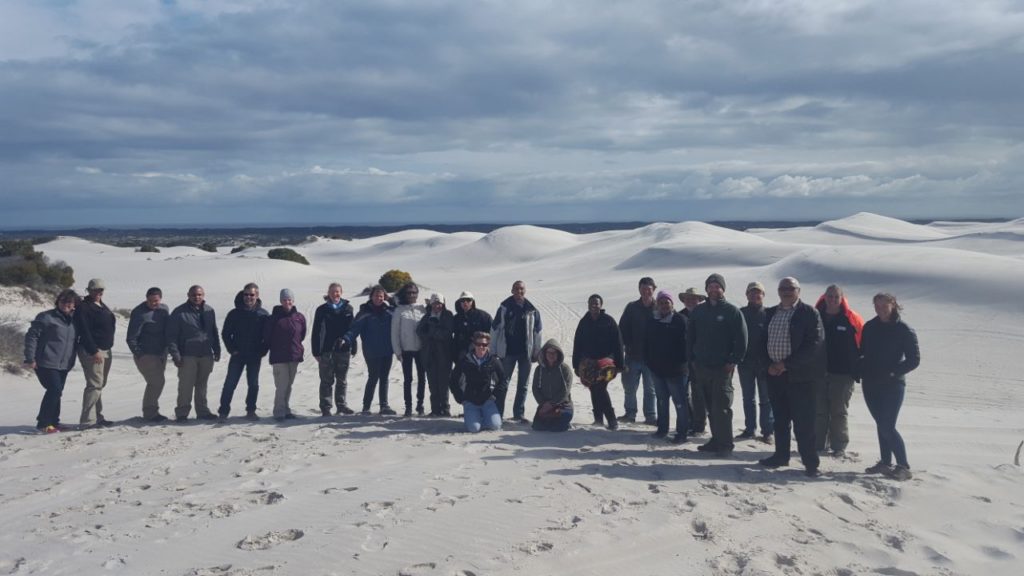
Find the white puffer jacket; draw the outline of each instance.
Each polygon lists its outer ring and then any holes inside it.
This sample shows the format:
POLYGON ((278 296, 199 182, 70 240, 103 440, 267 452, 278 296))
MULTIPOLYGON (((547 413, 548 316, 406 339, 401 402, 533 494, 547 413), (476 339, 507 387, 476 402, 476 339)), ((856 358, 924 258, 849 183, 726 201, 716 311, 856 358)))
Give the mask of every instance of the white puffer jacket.
POLYGON ((425 306, 418 304, 403 304, 397 306, 392 318, 391 332, 392 346, 397 357, 404 352, 415 352, 420 350, 421 342, 416 330, 419 322, 426 312, 425 306))

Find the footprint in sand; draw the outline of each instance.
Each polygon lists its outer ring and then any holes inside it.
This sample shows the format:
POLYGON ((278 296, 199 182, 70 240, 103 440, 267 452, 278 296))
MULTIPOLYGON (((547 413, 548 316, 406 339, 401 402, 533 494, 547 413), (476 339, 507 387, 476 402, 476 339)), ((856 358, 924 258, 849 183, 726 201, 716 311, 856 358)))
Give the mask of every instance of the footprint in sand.
POLYGON ((536 542, 530 542, 519 545, 518 550, 531 556, 550 551, 554 548, 554 544, 544 541, 538 541, 536 542))
POLYGON ((711 540, 712 536, 706 522, 702 518, 698 518, 691 521, 692 534, 695 540, 711 540))
POLYGON ((304 536, 304 531, 297 529, 290 529, 282 531, 274 531, 261 535, 255 536, 251 535, 247 536, 236 544, 236 547, 242 550, 250 551, 270 549, 283 543, 298 540, 304 536))
POLYGON ((269 505, 278 503, 284 500, 284 496, 280 492, 272 491, 259 490, 252 493, 255 495, 250 501, 256 504, 269 505))
POLYGON ((436 562, 426 562, 412 565, 399 570, 399 576, 418 576, 434 572, 437 566, 436 562))

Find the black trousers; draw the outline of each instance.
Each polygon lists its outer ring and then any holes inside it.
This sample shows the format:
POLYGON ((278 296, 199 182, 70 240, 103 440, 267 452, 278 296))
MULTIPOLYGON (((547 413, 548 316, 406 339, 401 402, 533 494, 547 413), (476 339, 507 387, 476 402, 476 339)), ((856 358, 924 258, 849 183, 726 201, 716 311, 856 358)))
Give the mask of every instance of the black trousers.
POLYGON ((61 400, 69 370, 60 370, 48 368, 37 367, 35 371, 40 384, 44 387, 45 391, 37 417, 37 428, 59 425, 61 406, 61 400))
POLYGON ((803 381, 792 381, 786 372, 778 376, 768 375, 768 389, 774 417, 775 458, 789 462, 791 450, 791 428, 795 433, 799 454, 806 469, 817 469, 820 463, 815 444, 816 400, 815 396, 816 384, 813 380, 803 381))
POLYGON ((417 407, 422 409, 424 397, 426 376, 424 367, 419 351, 406 351, 402 353, 403 386, 404 400, 406 409, 410 409, 412 405, 412 396, 413 366, 415 363, 415 372, 417 384, 417 407))
POLYGON ((593 407, 594 418, 595 422, 603 422, 611 426, 617 422, 616 417, 608 389, 608 385, 605 383, 592 385, 589 389, 593 407))

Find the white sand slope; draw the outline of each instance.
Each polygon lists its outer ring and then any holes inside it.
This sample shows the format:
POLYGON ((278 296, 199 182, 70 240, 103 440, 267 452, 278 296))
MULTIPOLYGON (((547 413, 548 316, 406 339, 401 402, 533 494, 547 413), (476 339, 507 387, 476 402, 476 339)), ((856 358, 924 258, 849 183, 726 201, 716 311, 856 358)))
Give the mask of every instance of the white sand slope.
MULTIPOLYGON (((252 424, 233 416, 227 424, 145 425, 139 421, 142 386, 123 341, 127 321, 119 320, 112 378, 104 394, 105 414, 119 425, 103 430, 37 436, 32 425, 42 390, 34 378, 0 374, 5 397, 0 412, 0 574, 133 574, 203 575, 336 574, 483 575, 488 574, 939 575, 1018 575, 1024 558, 1024 471, 1012 465, 1013 451, 1024 436, 1024 384, 1019 356, 1024 344, 1022 220, 999 224, 940 223, 923 227, 870 214, 860 214, 811 228, 738 232, 697 223, 656 224, 633 230, 580 235, 521 225, 484 234, 413 230, 357 241, 323 239, 293 248, 310 258, 310 267, 266 259, 266 248, 212 254, 189 248, 170 248, 151 255, 64 237, 41 247, 48 255, 73 265, 80 289, 91 276, 104 277, 110 306, 131 309, 151 285, 161 286, 170 307, 182 303, 188 285, 202 283, 221 321, 244 282, 258 281, 268 308, 281 288, 290 287, 309 321, 328 283, 338 279, 352 295, 393 267, 410 271, 427 292, 442 291, 452 302, 462 290, 473 290, 480 306, 492 312, 519 278, 543 316, 546 337, 558 338, 568 351, 588 294, 602 293, 608 312, 616 316, 635 295, 638 277, 649 274, 673 294, 717 271, 725 274, 730 299, 741 302, 745 283, 757 279, 770 286, 785 275, 801 278, 804 299, 814 301, 831 281, 844 284, 854 307, 870 318, 872 294, 885 289, 898 295, 921 339, 923 366, 910 375, 901 425, 916 478, 902 484, 861 472, 878 458, 874 429, 858 389, 851 404, 851 447, 846 460, 823 459, 824 477, 808 481, 798 467, 768 472, 755 465, 769 447, 742 441, 728 460, 699 456, 693 443, 678 447, 651 438, 647 427, 631 424, 614 433, 591 425, 589 394, 577 383, 575 429, 565 434, 536 433, 512 424, 499 433, 463 434, 459 420, 368 416, 317 418, 317 369, 311 357, 301 364, 291 405, 305 419, 282 426, 268 419, 252 424)), ((0 320, 23 324, 41 308, 9 289, 0 291, 0 320)), ((77 422, 83 379, 78 368, 69 378, 63 405, 65 422, 77 422)), ((358 407, 367 371, 358 356, 349 375, 349 402, 358 407)), ((274 389, 269 368, 264 366, 259 408, 268 415, 274 389)), ((172 368, 161 402, 164 414, 173 412, 176 379, 172 368)), ((227 364, 221 361, 212 375, 209 398, 216 405, 227 364)), ((391 372, 391 404, 401 408, 401 372, 391 372)), ((742 427, 742 411, 737 383, 733 425, 742 427)), ((611 388, 616 409, 622 411, 622 390, 617 380, 611 388)), ((234 396, 234 416, 243 410, 244 383, 234 396)))

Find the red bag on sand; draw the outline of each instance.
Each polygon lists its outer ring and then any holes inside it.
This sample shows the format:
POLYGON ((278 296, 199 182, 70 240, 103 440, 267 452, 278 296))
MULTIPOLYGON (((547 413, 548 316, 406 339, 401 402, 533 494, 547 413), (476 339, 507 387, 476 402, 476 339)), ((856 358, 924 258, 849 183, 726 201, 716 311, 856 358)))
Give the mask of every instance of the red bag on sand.
POLYGON ((592 359, 588 358, 581 361, 579 368, 579 375, 582 383, 585 387, 590 388, 596 386, 605 386, 617 376, 617 369, 612 358, 592 359))

